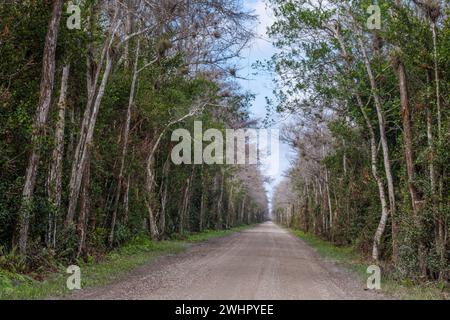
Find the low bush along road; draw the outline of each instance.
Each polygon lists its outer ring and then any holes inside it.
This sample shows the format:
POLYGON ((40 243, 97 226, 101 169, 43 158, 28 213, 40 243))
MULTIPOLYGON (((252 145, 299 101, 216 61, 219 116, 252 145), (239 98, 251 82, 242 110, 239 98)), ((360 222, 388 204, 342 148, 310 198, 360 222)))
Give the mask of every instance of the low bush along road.
POLYGON ((106 286, 79 291, 68 297, 72 299, 240 299, 381 299, 382 295, 365 290, 364 284, 344 269, 319 257, 316 252, 301 240, 271 222, 267 222, 233 235, 212 240, 192 247, 182 254, 163 257, 153 263, 137 269, 118 282, 106 286))

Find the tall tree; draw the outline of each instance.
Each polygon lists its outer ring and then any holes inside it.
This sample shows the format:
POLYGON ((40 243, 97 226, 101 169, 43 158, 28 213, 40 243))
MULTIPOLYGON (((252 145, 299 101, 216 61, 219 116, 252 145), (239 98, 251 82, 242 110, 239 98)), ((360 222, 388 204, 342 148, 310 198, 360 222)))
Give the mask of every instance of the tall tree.
POLYGON ((25 181, 22 193, 22 202, 19 214, 17 226, 18 235, 15 244, 22 255, 26 253, 30 220, 30 215, 32 211, 32 200, 35 187, 37 172, 39 164, 42 141, 45 134, 45 129, 47 122, 52 99, 55 70, 55 56, 57 44, 58 32, 62 11, 63 0, 53 0, 53 8, 48 26, 45 42, 43 56, 39 100, 34 121, 31 139, 32 143, 32 149, 29 158, 25 176, 25 181))

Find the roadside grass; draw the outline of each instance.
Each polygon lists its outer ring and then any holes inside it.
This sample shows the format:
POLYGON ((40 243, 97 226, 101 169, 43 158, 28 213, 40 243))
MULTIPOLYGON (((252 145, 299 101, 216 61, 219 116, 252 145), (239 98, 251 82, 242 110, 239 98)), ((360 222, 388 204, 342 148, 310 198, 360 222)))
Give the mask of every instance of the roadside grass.
MULTIPOLYGON (((348 269, 357 275, 357 276, 364 284, 369 276, 366 272, 368 267, 373 264, 358 253, 353 246, 342 247, 338 247, 327 241, 323 240, 312 234, 297 230, 290 229, 290 232, 303 240, 313 248, 322 257, 337 263, 348 269)), ((391 275, 387 274, 382 279, 381 283, 382 293, 397 299, 410 300, 435 300, 450 299, 449 293, 442 284, 431 282, 418 284, 407 280, 403 281, 395 280, 391 275)))
POLYGON ((236 232, 244 231, 246 229, 250 228, 255 225, 242 225, 244 226, 239 226, 231 229, 215 231, 216 230, 205 230, 204 232, 191 234, 186 237, 185 240, 186 241, 193 243, 203 242, 212 238, 222 237, 230 235, 236 232))
POLYGON ((361 279, 366 278, 366 271, 368 266, 359 254, 355 251, 353 247, 349 246, 345 247, 339 247, 319 238, 315 235, 298 230, 293 230, 289 230, 295 235, 303 240, 308 244, 315 249, 320 256, 338 263, 343 265, 347 268, 356 273, 361 279))
MULTIPOLYGON (((180 253, 187 249, 190 244, 202 242, 215 238, 223 237, 243 230, 252 226, 242 226, 231 229, 215 231, 209 230, 200 233, 190 234, 181 239, 170 240, 158 242, 152 241, 145 236, 138 236, 131 242, 109 253, 99 262, 79 262, 78 265, 81 270, 81 276, 82 288, 94 287, 108 284, 124 277, 130 271, 138 267, 149 263, 161 256, 180 253)), ((0 269, 0 300, 25 299, 44 299, 50 297, 59 297, 67 295, 73 292, 66 288, 66 280, 70 275, 66 273, 65 267, 61 266, 59 271, 48 276, 42 281, 38 281, 28 276, 10 272, 0 269)))

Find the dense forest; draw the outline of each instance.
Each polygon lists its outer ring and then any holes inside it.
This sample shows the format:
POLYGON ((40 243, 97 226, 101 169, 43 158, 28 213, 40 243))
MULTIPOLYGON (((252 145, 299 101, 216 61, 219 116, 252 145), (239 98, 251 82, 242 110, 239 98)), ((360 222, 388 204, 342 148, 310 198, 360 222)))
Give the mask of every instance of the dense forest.
POLYGON ((52 269, 55 262, 68 262, 100 256, 141 234, 157 241, 209 229, 222 229, 264 221, 268 213, 268 202, 264 186, 264 179, 256 165, 174 165, 169 157, 176 143, 171 140, 171 132, 177 128, 192 130, 195 121, 202 121, 203 129, 214 128, 223 130, 255 127, 259 124, 251 118, 248 108, 254 97, 238 86, 236 64, 242 51, 253 38, 252 27, 256 17, 243 10, 241 2, 236 0, 164 0, 84 0, 71 3, 61 0, 2 0, 0 4, 0 268, 17 272, 52 269))
MULTIPOLYGON (((15 274, 49 274, 73 263, 95 262, 142 237, 155 245, 207 230, 226 230, 271 219, 279 225, 321 238, 322 242, 355 249, 367 262, 381 266, 393 278, 421 283, 448 284, 450 277, 450 19, 449 0, 265 0, 275 19, 266 32, 276 52, 271 59, 254 64, 255 71, 273 76, 274 95, 268 95, 266 120, 254 118, 255 94, 245 89, 240 75, 243 54, 257 38, 258 17, 239 0, 0 0, 0 272, 15 274), (217 150, 210 147, 218 138, 196 136, 194 128, 200 121, 203 132, 212 129, 224 135, 230 130, 273 128, 279 118, 283 124, 281 138, 296 154, 270 199, 267 186, 275 183, 264 174, 264 164, 207 163, 173 162, 181 137, 174 134, 178 129, 193 133, 189 141, 217 160, 217 150)), ((269 255, 272 277, 281 265, 274 253, 284 254, 279 247, 292 238, 278 226, 270 222, 241 237, 248 247, 258 245, 254 262, 269 255)), ((259 148, 248 138, 244 150, 232 147, 236 159, 259 148)), ((295 259, 295 267, 305 267, 295 259)))
POLYGON ((276 190, 273 203, 275 219, 281 224, 313 233, 338 245, 353 245, 368 258, 376 261, 397 278, 420 281, 435 280, 449 281, 450 180, 450 95, 450 37, 449 2, 436 0, 387 1, 297 0, 269 0, 277 21, 270 27, 270 34, 278 49, 277 53, 269 63, 260 65, 276 74, 276 100, 272 102, 277 111, 291 113, 293 120, 285 126, 283 138, 296 152, 297 158, 284 181, 276 190))

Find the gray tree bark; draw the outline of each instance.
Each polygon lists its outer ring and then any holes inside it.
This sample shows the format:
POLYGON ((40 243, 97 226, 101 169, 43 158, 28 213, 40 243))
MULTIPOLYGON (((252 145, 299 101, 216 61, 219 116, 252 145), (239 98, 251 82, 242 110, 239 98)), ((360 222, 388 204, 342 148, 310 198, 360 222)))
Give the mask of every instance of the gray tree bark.
POLYGON ((170 156, 168 156, 164 165, 163 170, 163 182, 161 188, 161 206, 159 218, 159 224, 160 238, 163 238, 165 234, 166 224, 166 211, 168 194, 169 180, 170 161, 170 156))
POLYGON ((48 193, 49 201, 54 205, 56 212, 51 213, 49 214, 48 235, 48 244, 50 244, 54 233, 56 233, 57 221, 57 217, 60 210, 62 186, 62 171, 63 167, 64 145, 65 117, 66 113, 67 97, 68 81, 70 70, 70 65, 66 64, 63 68, 61 82, 60 94, 58 104, 58 114, 56 122, 54 144, 54 148, 52 154, 52 161, 48 181, 48 193))
POLYGON ((39 100, 33 125, 32 138, 31 136, 32 149, 29 158, 25 176, 25 181, 22 193, 22 200, 21 207, 19 211, 17 227, 18 237, 13 243, 14 247, 18 247, 20 254, 26 254, 30 216, 32 209, 32 200, 35 187, 37 173, 40 157, 42 138, 44 136, 53 92, 55 68, 55 57, 58 33, 58 29, 62 12, 63 0, 55 0, 45 40, 40 87, 40 93, 39 100))
POLYGON ((112 43, 118 30, 120 24, 120 20, 118 16, 118 8, 117 8, 108 33, 109 35, 104 44, 97 69, 93 78, 91 79, 88 71, 88 100, 83 119, 80 135, 76 149, 71 173, 71 177, 69 185, 69 204, 65 222, 67 226, 72 225, 80 193, 81 184, 87 163, 89 147, 92 143, 94 131, 98 114, 102 99, 104 95, 109 76, 111 72, 113 60, 112 51, 112 43), (97 85, 103 65, 106 56, 106 61, 101 83, 97 90, 97 85))
POLYGON ((396 262, 398 253, 397 244, 397 238, 398 228, 396 220, 396 204, 394 184, 388 145, 386 131, 385 117, 380 96, 378 94, 378 90, 374 74, 373 75, 372 67, 367 52, 366 48, 362 40, 362 35, 359 31, 358 42, 360 49, 363 54, 364 61, 368 77, 369 77, 372 95, 375 102, 376 111, 378 119, 381 144, 383 153, 383 159, 388 189, 390 207, 390 211, 392 222, 392 247, 393 251, 392 256, 394 263, 396 262))
POLYGON ((115 198, 113 207, 113 211, 111 219, 111 225, 109 237, 109 244, 112 245, 114 240, 114 232, 116 223, 118 207, 119 199, 121 194, 123 181, 125 164, 125 160, 128 148, 129 134, 131 121, 132 111, 134 104, 135 95, 138 78, 138 69, 140 50, 140 39, 138 39, 136 48, 134 65, 132 82, 130 90, 129 99, 124 129, 122 139, 122 150, 120 158, 120 165, 118 177, 117 182, 117 186, 115 198))
MULTIPOLYGON (((375 131, 371 122, 365 110, 361 95, 357 92, 353 93, 356 98, 358 106, 362 114, 369 132, 371 155, 371 166, 372 174, 377 185, 381 207, 381 217, 376 231, 374 237, 374 241, 372 249, 372 259, 378 262, 380 253, 379 248, 381 242, 381 238, 384 233, 390 209, 387 203, 384 184, 378 172, 377 163, 377 148, 375 131)), ((351 68, 349 61, 350 57, 347 50, 344 42, 339 32, 339 29, 336 29, 335 36, 339 43, 342 54, 348 70, 349 72, 351 68)))

